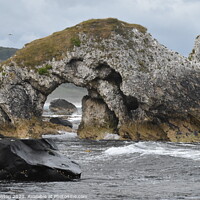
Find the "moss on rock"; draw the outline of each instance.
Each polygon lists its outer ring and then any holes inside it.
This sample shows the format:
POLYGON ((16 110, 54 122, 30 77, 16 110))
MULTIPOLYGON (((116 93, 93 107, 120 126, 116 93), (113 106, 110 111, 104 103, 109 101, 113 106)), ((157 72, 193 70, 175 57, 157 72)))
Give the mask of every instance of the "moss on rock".
POLYGON ((97 140, 104 139, 104 137, 105 137, 107 133, 114 133, 115 131, 115 129, 111 128, 100 127, 92 126, 84 126, 83 128, 79 128, 78 133, 79 137, 81 138, 88 139, 97 140))
POLYGON ((40 121, 42 120, 35 118, 31 118, 33 119, 27 120, 23 119, 19 120, 13 125, 9 123, 1 125, 0 128, 0 134, 4 135, 4 136, 20 138, 39 138, 44 134, 59 134, 58 130, 68 131, 66 132, 70 132, 73 130, 70 128, 65 126, 59 125, 44 121, 40 121))
POLYGON ((161 141, 182 142, 200 142, 200 124, 199 120, 192 116, 188 116, 184 118, 183 117, 171 118, 169 121, 161 123, 157 123, 150 121, 138 121, 125 124, 124 124, 120 127, 119 132, 120 136, 125 139, 130 139, 136 141, 142 140, 147 141, 161 141))
POLYGON ((125 124, 124 124, 120 127, 119 132, 120 136, 125 139, 130 139, 136 141, 142 140, 147 141, 169 141, 169 139, 166 133, 162 130, 162 126, 161 126, 150 121, 136 121, 138 122, 133 122, 125 124))
POLYGON ((45 65, 45 66, 37 69, 38 73, 41 75, 48 75, 49 74, 49 70, 52 69, 52 66, 48 64, 45 65))

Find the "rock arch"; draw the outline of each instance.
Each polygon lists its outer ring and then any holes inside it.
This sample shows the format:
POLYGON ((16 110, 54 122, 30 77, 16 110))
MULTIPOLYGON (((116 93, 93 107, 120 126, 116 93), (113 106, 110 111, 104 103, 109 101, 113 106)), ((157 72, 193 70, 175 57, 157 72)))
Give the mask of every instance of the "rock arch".
POLYGON ((200 87, 199 64, 195 63, 175 52, 169 50, 165 47, 157 42, 147 31, 144 27, 134 24, 130 24, 114 19, 110 18, 99 20, 90 20, 30 43, 16 53, 16 55, 2 64, 0 78, 1 83, 0 94, 0 121, 3 125, 10 124, 16 127, 21 122, 27 120, 35 119, 39 120, 41 116, 43 105, 48 95, 59 85, 63 83, 72 83, 78 86, 87 88, 89 92, 89 96, 84 99, 85 104, 82 123, 78 133, 83 137, 96 138, 100 132, 113 131, 119 133, 122 137, 137 140, 165 140, 178 141, 184 138, 190 138, 187 140, 199 140, 197 132, 199 132, 199 107, 200 87), (92 104, 96 110, 101 112, 101 115, 94 115, 92 119, 86 120, 86 115, 92 104), (93 123, 93 127, 96 127, 95 131, 87 129, 89 124, 95 118, 97 123, 93 123), (100 122, 104 116, 108 123, 100 122))

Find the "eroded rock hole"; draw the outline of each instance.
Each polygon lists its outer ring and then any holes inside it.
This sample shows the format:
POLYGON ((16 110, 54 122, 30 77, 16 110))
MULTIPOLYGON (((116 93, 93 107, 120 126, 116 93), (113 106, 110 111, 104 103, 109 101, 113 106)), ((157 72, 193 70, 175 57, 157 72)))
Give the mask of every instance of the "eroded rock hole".
POLYGON ((112 68, 106 63, 101 63, 101 65, 100 63, 96 69, 97 71, 98 69, 99 74, 99 78, 104 80, 108 80, 107 81, 115 83, 116 85, 120 85, 122 82, 122 78, 120 74, 112 68))
POLYGON ((119 85, 122 83, 122 78, 120 74, 114 70, 112 69, 111 73, 106 77, 106 81, 107 80, 111 82, 115 82, 118 86, 119 85))
POLYGON ((139 106, 139 104, 137 98, 130 96, 124 96, 125 101, 127 108, 129 111, 136 110, 139 106))
POLYGON ((73 65, 80 61, 81 63, 83 60, 83 58, 74 58, 70 60, 68 64, 71 65, 73 65))
POLYGON ((70 127, 76 129, 77 129, 81 119, 82 113, 82 97, 88 94, 87 89, 80 87, 75 86, 74 84, 68 83, 64 83, 59 86, 48 96, 43 108, 43 120, 45 121, 49 121, 52 123, 70 127))

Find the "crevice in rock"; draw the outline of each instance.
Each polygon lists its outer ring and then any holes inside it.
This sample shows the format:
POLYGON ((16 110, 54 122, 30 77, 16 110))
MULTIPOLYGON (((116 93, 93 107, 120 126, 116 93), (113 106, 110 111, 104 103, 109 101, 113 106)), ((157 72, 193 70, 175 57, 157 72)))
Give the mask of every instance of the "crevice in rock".
POLYGON ((37 83, 35 81, 32 81, 32 80, 23 80, 24 83, 30 84, 33 89, 39 93, 40 93, 45 96, 48 95, 46 94, 46 91, 43 91, 42 89, 38 88, 39 86, 36 86, 37 83), (34 82, 35 82, 35 83, 34 82), (35 84, 36 83, 36 84, 35 84))
POLYGON ((73 58, 66 64, 72 65, 76 64, 78 62, 82 62, 83 60, 83 58, 73 58))
POLYGON ((58 78, 61 82, 60 84, 61 84, 66 82, 67 81, 63 78, 64 77, 59 74, 55 72, 52 72, 52 75, 58 78))
POLYGON ((4 122, 8 122, 11 123, 12 121, 9 116, 4 110, 0 105, 0 116, 3 116, 0 118, 4 120, 4 122))
POLYGON ((102 99, 102 97, 100 95, 97 91, 98 90, 92 89, 88 89, 88 96, 92 98, 98 99, 102 99))

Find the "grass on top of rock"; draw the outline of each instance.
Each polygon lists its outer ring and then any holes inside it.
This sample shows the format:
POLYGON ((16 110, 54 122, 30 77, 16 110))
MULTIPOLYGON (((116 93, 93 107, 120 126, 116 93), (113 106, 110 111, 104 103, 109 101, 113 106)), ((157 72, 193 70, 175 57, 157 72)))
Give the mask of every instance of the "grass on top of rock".
POLYGON ((56 60, 62 60, 63 56, 67 51, 71 51, 75 47, 80 47, 82 42, 79 37, 79 34, 82 33, 86 34, 90 37, 95 38, 100 42, 102 38, 108 38, 114 32, 118 34, 126 35, 128 30, 132 30, 134 28, 143 33, 144 33, 148 30, 146 28, 140 25, 136 24, 131 24, 112 18, 105 19, 92 19, 81 23, 73 27, 67 28, 62 31, 56 32, 51 35, 44 38, 38 39, 32 42, 25 45, 25 47, 16 52, 16 55, 11 59, 9 59, 1 64, 2 65, 4 64, 11 65, 12 61, 16 62, 18 66, 23 67, 29 67, 34 68, 45 63, 45 62, 50 61, 54 58, 56 60))
POLYGON ((192 49, 192 51, 189 55, 188 58, 191 62, 194 58, 195 54, 195 49, 192 49))
POLYGON ((48 64, 47 63, 44 67, 38 68, 38 73, 41 75, 48 75, 49 74, 49 70, 52 69, 52 66, 48 64))

